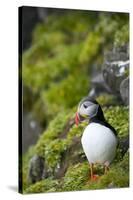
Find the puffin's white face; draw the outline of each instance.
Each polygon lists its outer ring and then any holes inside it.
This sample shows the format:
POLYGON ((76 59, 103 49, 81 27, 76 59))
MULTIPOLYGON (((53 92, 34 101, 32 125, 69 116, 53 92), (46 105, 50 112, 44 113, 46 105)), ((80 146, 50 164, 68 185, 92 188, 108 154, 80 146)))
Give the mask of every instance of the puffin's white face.
POLYGON ((97 114, 99 105, 89 101, 85 101, 81 104, 79 104, 78 111, 79 114, 83 117, 87 118, 91 118, 95 116, 97 114))
POLYGON ((84 120, 87 119, 91 118, 97 115, 98 112, 99 104, 93 102, 88 100, 84 100, 85 101, 81 101, 79 104, 75 119, 75 123, 78 125, 79 122, 84 120))

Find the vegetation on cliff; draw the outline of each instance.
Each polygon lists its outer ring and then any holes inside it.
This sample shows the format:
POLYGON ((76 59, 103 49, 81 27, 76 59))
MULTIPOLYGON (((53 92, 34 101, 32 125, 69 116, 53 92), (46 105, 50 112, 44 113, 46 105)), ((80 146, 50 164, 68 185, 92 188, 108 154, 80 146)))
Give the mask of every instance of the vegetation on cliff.
MULTIPOLYGON (((82 123, 77 127, 74 123, 74 118, 78 103, 83 97, 87 95, 91 88, 90 77, 94 67, 98 68, 102 66, 104 58, 104 52, 113 48, 113 47, 127 44, 129 39, 128 26, 128 15, 120 13, 111 13, 101 12, 101 13, 86 11, 65 11, 63 15, 60 17, 54 13, 50 15, 45 23, 38 24, 33 33, 32 45, 23 55, 23 68, 22 72, 24 88, 23 101, 24 107, 44 126, 44 130, 37 142, 23 157, 23 193, 30 193, 83 190, 124 187, 128 187, 129 183, 129 151, 122 158, 118 151, 116 158, 112 164, 109 173, 101 176, 97 182, 90 182, 89 177, 90 173, 88 163, 82 148, 80 140, 87 122, 82 123), (37 155, 44 159, 44 164, 47 177, 33 184, 28 182, 29 161, 33 155, 37 155)), ((118 137, 122 138, 128 135, 129 110, 127 106, 120 104, 118 99, 112 95, 102 94, 96 98, 103 108, 107 121, 115 128, 118 133, 118 137)), ((101 166, 96 166, 95 169, 99 174, 103 174, 103 170, 101 166)))

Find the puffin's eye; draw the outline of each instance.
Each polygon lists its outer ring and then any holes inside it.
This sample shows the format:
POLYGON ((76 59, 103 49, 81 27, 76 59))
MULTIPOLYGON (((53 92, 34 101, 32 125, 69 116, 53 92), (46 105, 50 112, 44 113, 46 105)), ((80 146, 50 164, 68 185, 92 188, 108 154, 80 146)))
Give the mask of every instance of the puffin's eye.
POLYGON ((85 108, 89 107, 87 105, 83 104, 83 107, 85 108))

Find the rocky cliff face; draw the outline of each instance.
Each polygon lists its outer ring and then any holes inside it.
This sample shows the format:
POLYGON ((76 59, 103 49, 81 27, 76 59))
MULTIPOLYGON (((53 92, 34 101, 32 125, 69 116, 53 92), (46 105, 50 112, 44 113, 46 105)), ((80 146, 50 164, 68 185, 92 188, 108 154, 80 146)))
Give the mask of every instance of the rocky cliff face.
MULTIPOLYGON (((37 119, 44 129, 34 146, 30 147, 28 151, 23 156, 23 193, 31 193, 82 190, 124 187, 128 187, 129 183, 129 152, 128 148, 129 142, 129 118, 128 97, 129 56, 128 45, 129 40, 128 29, 128 14, 81 11, 65 11, 60 19, 55 13, 47 17, 47 21, 38 25, 33 33, 32 47, 23 54, 23 81, 24 87, 31 93, 24 93, 24 108, 29 112, 37 119), (81 137, 86 124, 83 123, 77 128, 74 123, 74 118, 78 103, 82 98, 88 94, 95 97, 102 107, 106 118, 112 126, 114 126, 118 134, 120 141, 116 157, 107 175, 102 175, 98 182, 90 182, 89 177, 90 172, 88 164, 80 142, 81 137)), ((101 166, 95 166, 95 170, 100 174, 104 174, 101 166)))

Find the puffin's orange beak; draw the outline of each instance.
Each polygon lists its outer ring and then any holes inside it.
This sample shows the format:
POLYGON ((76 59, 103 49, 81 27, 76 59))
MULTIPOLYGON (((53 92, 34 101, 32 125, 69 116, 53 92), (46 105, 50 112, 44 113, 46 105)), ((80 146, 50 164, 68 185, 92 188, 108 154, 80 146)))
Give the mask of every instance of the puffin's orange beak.
POLYGON ((75 119, 75 124, 78 126, 80 120, 78 112, 76 112, 75 119))

